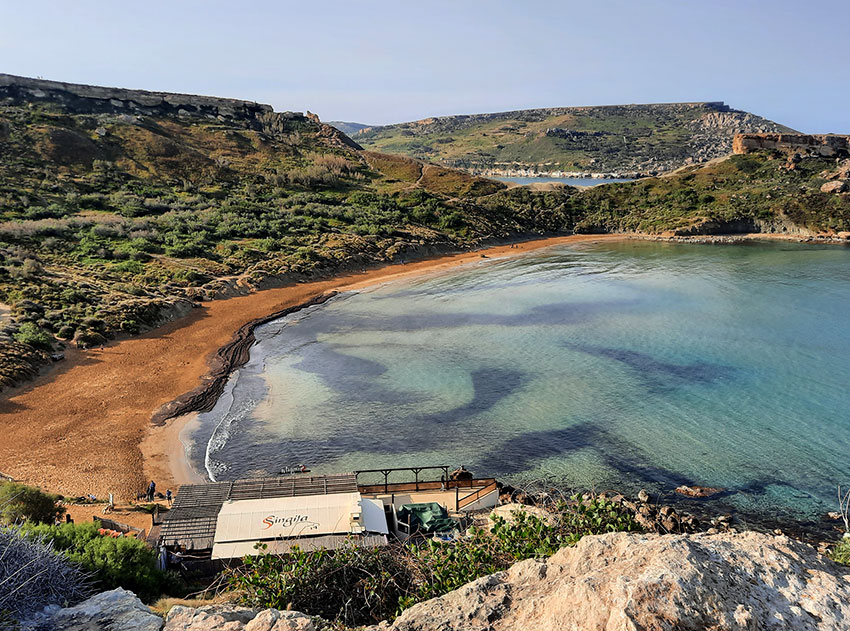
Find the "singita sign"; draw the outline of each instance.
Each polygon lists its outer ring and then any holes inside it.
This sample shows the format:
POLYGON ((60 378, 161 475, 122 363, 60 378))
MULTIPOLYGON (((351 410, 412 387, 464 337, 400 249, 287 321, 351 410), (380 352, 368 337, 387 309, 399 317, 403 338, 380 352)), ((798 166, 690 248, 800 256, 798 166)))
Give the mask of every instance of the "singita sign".
POLYGON ((219 514, 214 539, 216 543, 339 534, 346 534, 352 531, 352 518, 361 515, 361 502, 370 502, 362 499, 358 492, 321 495, 232 501, 224 504, 219 514))

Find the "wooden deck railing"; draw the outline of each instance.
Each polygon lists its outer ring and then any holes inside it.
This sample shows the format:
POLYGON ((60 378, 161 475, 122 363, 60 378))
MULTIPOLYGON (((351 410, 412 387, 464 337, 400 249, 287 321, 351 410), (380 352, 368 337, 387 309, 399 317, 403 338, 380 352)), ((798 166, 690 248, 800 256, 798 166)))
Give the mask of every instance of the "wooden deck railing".
POLYGON ((470 489, 478 487, 487 486, 495 483, 495 479, 491 478, 483 479, 438 481, 426 481, 393 483, 363 484, 358 485, 359 491, 364 494, 395 493, 423 491, 434 491, 460 489, 470 489))
POLYGON ((499 488, 495 480, 493 480, 488 484, 462 497, 456 497, 456 510, 459 510, 485 497, 499 488))

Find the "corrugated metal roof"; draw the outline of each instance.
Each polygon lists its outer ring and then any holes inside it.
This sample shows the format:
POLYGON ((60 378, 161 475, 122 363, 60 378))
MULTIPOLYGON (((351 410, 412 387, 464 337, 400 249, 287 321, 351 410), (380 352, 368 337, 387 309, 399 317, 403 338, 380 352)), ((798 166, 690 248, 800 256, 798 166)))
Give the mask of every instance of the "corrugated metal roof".
POLYGON ((238 480, 206 484, 184 485, 180 487, 173 503, 174 508, 193 506, 220 505, 229 500, 241 500, 356 492, 358 491, 356 477, 353 473, 317 476, 300 475, 238 480))
POLYGON ((299 475, 268 478, 249 479, 205 484, 184 485, 180 487, 174 499, 172 509, 163 515, 161 543, 171 546, 178 545, 195 550, 212 548, 218 515, 225 501, 236 500, 263 499, 359 492, 354 473, 319 476, 299 475))
POLYGON ((160 537, 160 544, 168 546, 181 546, 189 550, 205 550, 213 547, 217 516, 211 517, 191 518, 169 521, 165 521, 161 524, 160 537))

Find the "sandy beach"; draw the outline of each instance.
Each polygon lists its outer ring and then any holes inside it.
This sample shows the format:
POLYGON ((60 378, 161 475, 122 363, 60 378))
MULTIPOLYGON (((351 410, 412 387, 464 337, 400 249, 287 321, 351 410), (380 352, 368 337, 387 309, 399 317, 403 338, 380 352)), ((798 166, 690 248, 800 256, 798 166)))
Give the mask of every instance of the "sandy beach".
MULTIPOLYGON (((195 414, 174 418, 158 428, 151 423, 152 416, 161 406, 198 387, 210 369, 210 359, 247 322, 305 302, 326 292, 349 290, 498 257, 517 255, 560 244, 647 237, 636 235, 575 235, 540 239, 402 264, 394 264, 330 279, 259 291, 253 294, 202 303, 187 316, 142 335, 108 344, 105 348, 85 351, 70 348, 66 353, 67 359, 48 373, 23 386, 0 394, 0 472, 49 490, 71 496, 90 494, 105 498, 110 491, 123 500, 133 498, 153 478, 162 490, 201 479, 188 465, 180 435, 195 414)), ((734 240, 765 238, 800 240, 796 235, 734 235, 734 240)))
POLYGON ((559 244, 622 239, 625 235, 576 235, 535 240, 402 264, 395 264, 325 280, 260 291, 249 295, 202 303, 187 316, 138 337, 110 343, 102 350, 68 350, 65 362, 23 387, 3 393, 0 403, 0 471, 22 481, 70 496, 92 493, 101 498, 111 492, 121 499, 133 498, 153 478, 161 490, 198 479, 187 465, 180 437, 183 426, 193 415, 173 419, 161 427, 152 427, 151 416, 162 405, 197 387, 209 369, 209 359, 246 322, 304 302, 320 294, 335 290, 351 290, 378 283, 480 261, 482 256, 491 258, 515 255, 559 244))

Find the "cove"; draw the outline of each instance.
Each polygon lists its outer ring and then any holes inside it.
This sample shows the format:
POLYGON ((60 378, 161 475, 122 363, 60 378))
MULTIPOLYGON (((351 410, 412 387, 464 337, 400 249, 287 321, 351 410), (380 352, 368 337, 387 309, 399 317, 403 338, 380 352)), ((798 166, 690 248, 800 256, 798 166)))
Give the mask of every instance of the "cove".
POLYGON ((191 454, 194 466, 217 480, 276 473, 282 466, 304 463, 317 473, 429 464, 465 465, 479 475, 491 475, 518 484, 540 481, 583 489, 635 492, 640 488, 669 496, 680 483, 727 488, 720 502, 745 514, 807 520, 833 509, 836 484, 850 485, 850 358, 850 248, 778 242, 708 245, 625 241, 557 247, 352 292, 257 328, 249 362, 233 373, 213 411, 200 414, 191 454))

